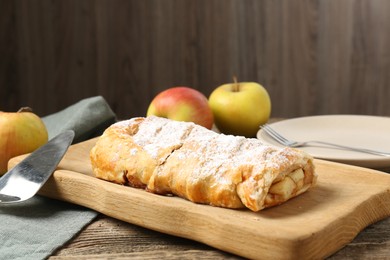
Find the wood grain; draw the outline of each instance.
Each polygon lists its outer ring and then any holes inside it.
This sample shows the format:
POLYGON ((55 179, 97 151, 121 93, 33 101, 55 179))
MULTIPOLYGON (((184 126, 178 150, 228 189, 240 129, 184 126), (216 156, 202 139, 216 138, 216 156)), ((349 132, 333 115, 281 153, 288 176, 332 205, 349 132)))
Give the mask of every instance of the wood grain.
MULTIPOLYGON (((245 210, 232 210, 196 204, 180 198, 162 196, 100 180, 92 176, 89 160, 89 151, 97 139, 93 139, 72 146, 60 164, 58 169, 40 191, 41 195, 70 202, 90 208, 117 219, 160 232, 201 242, 226 252, 253 259, 261 257, 276 259, 305 259, 322 258, 330 255, 349 243, 359 232, 367 226, 390 215, 389 187, 390 183, 390 176, 382 172, 351 166, 318 160, 315 163, 319 179, 317 187, 282 205, 256 213, 245 210)), ((18 162, 21 157, 11 160, 11 166, 18 162)))
MULTIPOLYGON (((89 225, 83 230, 71 241, 53 254, 49 259, 126 259, 130 258, 134 259, 163 259, 167 258, 172 259, 243 259, 238 256, 229 254, 197 242, 160 233, 124 222, 101 214, 89 225)), ((361 259, 387 259, 390 254, 390 217, 372 225, 364 230, 351 242, 331 256, 326 259, 330 260, 361 259)))
POLYGON ((159 91, 177 85, 187 85, 198 89, 208 96, 214 88, 223 83, 231 82, 234 74, 242 81, 258 81, 268 89, 273 101, 272 117, 291 117, 322 114, 355 114, 390 115, 390 47, 390 2, 386 0, 365 1, 361 0, 339 1, 306 0, 302 1, 267 0, 227 1, 209 0, 167 0, 163 3, 158 0, 139 1, 79 0, 60 1, 42 0, 37 2, 1 0, 0 8, 0 110, 15 111, 21 106, 30 106, 41 116, 55 112, 83 98, 98 95, 104 96, 119 118, 126 118, 145 115, 148 104, 159 91))
POLYGON ((109 218, 104 215, 99 215, 97 219, 72 241, 56 252, 48 259, 68 259, 72 257, 79 259, 118 259, 122 258, 141 259, 217 259, 240 259, 240 257, 232 255, 197 242, 190 240, 176 237, 154 231, 137 226, 115 219, 109 218))

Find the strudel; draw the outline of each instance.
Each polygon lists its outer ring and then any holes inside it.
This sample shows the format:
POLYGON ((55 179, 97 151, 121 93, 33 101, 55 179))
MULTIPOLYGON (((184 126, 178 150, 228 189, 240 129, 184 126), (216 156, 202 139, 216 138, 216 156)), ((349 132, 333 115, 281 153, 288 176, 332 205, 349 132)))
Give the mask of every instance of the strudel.
POLYGON ((260 140, 228 135, 220 134, 202 127, 193 123, 173 121, 168 119, 151 116, 146 118, 140 117, 118 122, 107 128, 90 152, 91 164, 96 177, 116 183, 144 189, 153 193, 165 195, 176 195, 194 202, 229 208, 248 208, 253 211, 258 211, 262 209, 280 204, 306 191, 315 184, 317 176, 314 171, 313 158, 302 151, 290 148, 278 148, 263 144, 260 140))

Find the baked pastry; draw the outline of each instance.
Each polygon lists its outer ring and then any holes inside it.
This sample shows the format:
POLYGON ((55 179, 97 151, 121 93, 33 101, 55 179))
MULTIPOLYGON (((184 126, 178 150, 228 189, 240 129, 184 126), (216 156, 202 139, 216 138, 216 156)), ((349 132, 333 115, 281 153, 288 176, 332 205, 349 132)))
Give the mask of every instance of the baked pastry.
POLYGON ((118 122, 107 128, 90 152, 91 164, 96 177, 109 181, 138 188, 143 188, 150 192, 160 194, 173 194, 187 199, 193 202, 229 208, 242 208, 246 207, 254 211, 280 204, 308 190, 317 181, 312 157, 302 151, 290 148, 281 149, 265 145, 258 139, 248 139, 243 137, 220 134, 192 123, 172 121, 168 119, 153 116, 144 118, 140 117, 118 122))

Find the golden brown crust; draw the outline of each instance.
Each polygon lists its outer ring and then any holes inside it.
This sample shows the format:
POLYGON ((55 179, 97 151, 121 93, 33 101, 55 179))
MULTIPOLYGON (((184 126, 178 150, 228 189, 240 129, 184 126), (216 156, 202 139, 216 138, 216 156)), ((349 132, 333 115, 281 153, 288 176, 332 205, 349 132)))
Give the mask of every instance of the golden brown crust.
POLYGON ((301 151, 290 148, 279 149, 262 144, 259 140, 219 134, 192 123, 179 122, 151 116, 146 118, 135 118, 117 123, 108 128, 99 139, 90 154, 92 166, 96 177, 117 183, 146 189, 151 192, 159 194, 173 194, 197 203, 201 203, 230 208, 241 208, 246 207, 254 211, 277 205, 304 192, 316 182, 312 157, 301 151))

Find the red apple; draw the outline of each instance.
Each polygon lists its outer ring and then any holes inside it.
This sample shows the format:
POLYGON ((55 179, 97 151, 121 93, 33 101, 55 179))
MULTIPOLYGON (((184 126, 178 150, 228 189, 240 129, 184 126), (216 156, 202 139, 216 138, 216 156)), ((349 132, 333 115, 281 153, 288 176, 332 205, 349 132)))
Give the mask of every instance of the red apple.
POLYGON ((32 113, 30 109, 23 108, 16 112, 4 112, 0 111, 0 176, 4 174, 7 170, 7 164, 10 159, 16 156, 32 152, 33 151, 48 141, 48 133, 46 127, 40 117, 32 113))
POLYGON ((192 88, 180 86, 181 87, 173 87, 159 93, 151 102, 147 111, 147 116, 153 115, 179 121, 193 122, 204 127, 211 129, 213 125, 213 115, 207 99, 202 93, 192 88))

